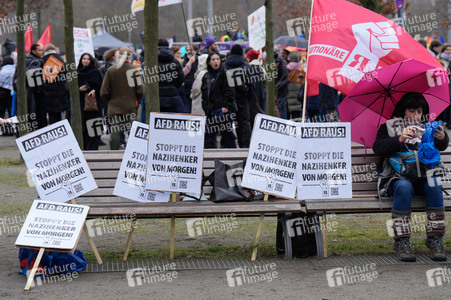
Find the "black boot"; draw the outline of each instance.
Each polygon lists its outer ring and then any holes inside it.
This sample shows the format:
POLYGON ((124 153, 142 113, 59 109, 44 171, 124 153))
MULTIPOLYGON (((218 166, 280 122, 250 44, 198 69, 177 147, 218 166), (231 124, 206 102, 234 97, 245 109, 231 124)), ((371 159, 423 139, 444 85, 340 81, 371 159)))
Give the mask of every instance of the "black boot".
POLYGON ((441 237, 438 237, 434 238, 427 238, 426 241, 426 245, 430 250, 430 256, 433 261, 446 261, 446 256, 444 252, 444 246, 442 242, 442 238, 441 237))
POLYGON ((392 219, 393 225, 392 225, 395 242, 394 245, 394 249, 399 260, 407 262, 412 262, 417 261, 413 250, 410 244, 409 239, 411 234, 410 219, 411 211, 402 211, 392 210, 392 219))
POLYGON ((396 239, 394 245, 394 249, 398 258, 400 261, 409 262, 414 262, 416 261, 416 257, 413 249, 412 248, 408 238, 401 238, 397 240, 396 239))
POLYGON ((430 256, 432 260, 437 261, 446 261, 446 256, 444 250, 444 246, 442 242, 442 238, 445 232, 445 214, 444 207, 437 208, 427 207, 426 210, 427 217, 426 232, 427 236, 426 243, 427 246, 430 250, 430 256))

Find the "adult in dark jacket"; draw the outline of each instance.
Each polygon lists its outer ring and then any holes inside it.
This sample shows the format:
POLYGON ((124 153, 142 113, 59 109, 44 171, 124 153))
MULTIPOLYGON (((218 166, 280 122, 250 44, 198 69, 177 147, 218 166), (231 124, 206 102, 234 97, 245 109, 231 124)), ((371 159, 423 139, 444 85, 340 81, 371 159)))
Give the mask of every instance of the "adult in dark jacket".
POLYGON ((217 143, 216 138, 219 132, 221 135, 221 148, 236 148, 235 137, 233 133, 233 124, 232 113, 236 111, 236 105, 234 101, 234 89, 229 86, 224 68, 221 64, 221 59, 218 53, 213 52, 208 55, 207 62, 208 71, 204 76, 202 80, 202 107, 206 114, 207 120, 205 138, 205 148, 217 148, 217 143))
POLYGON ((185 97, 185 101, 184 104, 186 113, 191 113, 192 104, 192 100, 190 97, 192 90, 193 83, 195 78, 195 74, 198 69, 198 45, 188 45, 186 47, 187 53, 184 57, 183 66, 185 68, 190 60, 191 57, 195 57, 195 61, 192 63, 188 74, 186 74, 184 83, 185 97))
POLYGON ((255 118, 258 113, 264 113, 265 101, 264 94, 266 83, 265 76, 265 72, 259 59, 260 53, 253 49, 249 49, 246 54, 247 60, 251 66, 252 70, 251 72, 250 89, 249 108, 250 116, 249 120, 251 128, 251 133, 253 128, 255 118))
POLYGON ((77 68, 78 76, 78 82, 80 94, 80 104, 82 120, 83 146, 84 150, 98 150, 99 143, 102 132, 103 122, 101 118, 102 101, 100 95, 100 90, 102 83, 102 75, 99 69, 99 65, 96 59, 87 53, 82 54, 77 68), (85 95, 88 94, 95 95, 97 101, 98 111, 85 111, 85 95))
MULTIPOLYGON (((410 223, 412 195, 416 194, 426 196, 426 213, 427 217, 426 230, 426 245, 430 248, 432 260, 441 261, 446 260, 443 247, 442 238, 445 232, 443 190, 440 179, 428 174, 429 178, 408 178, 396 173, 387 159, 396 155, 398 151, 419 150, 419 140, 413 140, 418 129, 414 125, 422 127, 422 121, 429 117, 429 107, 423 95, 418 93, 406 93, 397 104, 391 120, 379 127, 376 140, 373 146, 374 153, 384 159, 379 166, 381 177, 379 188, 381 196, 394 196, 392 214, 394 237, 395 241, 394 246, 398 258, 402 261, 415 261, 416 257, 409 241, 411 232, 410 223)), ((443 152, 448 146, 449 138, 443 127, 439 126, 433 135, 435 148, 443 152)))
POLYGON ((26 58, 27 82, 27 108, 31 123, 30 128, 34 130, 47 126, 46 111, 45 97, 43 89, 43 62, 41 58, 43 50, 39 44, 33 44, 30 49, 30 54, 26 58))
MULTIPOLYGON (((52 124, 62 120, 62 112, 66 110, 66 99, 67 95, 66 90, 66 69, 63 58, 57 53, 56 48, 53 44, 47 44, 44 49, 43 63, 46 64, 50 58, 49 66, 58 64, 59 63, 62 65, 60 70, 53 79, 45 80, 43 86, 46 101, 46 111, 48 115, 49 120, 49 124, 52 124), (55 63, 51 62, 54 61, 55 63)), ((44 72, 48 72, 45 69, 44 72)))
POLYGON ((251 135, 250 116, 249 105, 251 89, 250 84, 250 78, 252 69, 250 65, 244 61, 243 53, 243 49, 240 44, 235 44, 231 49, 231 54, 224 63, 224 67, 227 71, 227 75, 229 80, 234 83, 235 95, 235 102, 237 106, 237 116, 236 114, 237 126, 236 131, 238 138, 238 144, 240 148, 249 148, 251 135), (237 71, 242 73, 244 77, 240 80, 236 80, 231 77, 237 71), (239 70, 232 70, 237 69, 239 70))
POLYGON ((320 82, 319 87, 319 97, 320 95, 319 107, 326 115, 325 121, 333 121, 337 120, 337 116, 336 109, 337 103, 338 91, 333 88, 326 85, 320 82))
POLYGON ((287 78, 289 73, 283 60, 275 51, 274 54, 274 58, 275 66, 277 69, 277 75, 275 79, 275 88, 277 95, 277 105, 281 119, 287 119, 287 106, 288 86, 288 82, 287 78))
POLYGON ((168 47, 169 45, 167 41, 163 39, 160 39, 158 45, 159 46, 158 51, 159 86, 160 108, 160 112, 177 112, 178 100, 178 94, 177 90, 183 83, 185 79, 182 66, 174 57, 173 51, 168 47))

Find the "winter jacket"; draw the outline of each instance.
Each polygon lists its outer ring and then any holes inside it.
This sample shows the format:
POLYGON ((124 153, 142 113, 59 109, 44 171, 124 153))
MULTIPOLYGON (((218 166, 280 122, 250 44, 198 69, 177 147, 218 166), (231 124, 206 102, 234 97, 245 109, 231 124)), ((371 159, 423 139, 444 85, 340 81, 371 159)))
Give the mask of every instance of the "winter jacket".
MULTIPOLYGON (((36 105, 45 105, 45 98, 43 90, 43 82, 42 71, 43 63, 42 59, 36 56, 31 52, 26 58, 26 62, 27 78, 26 82, 27 94, 27 108, 29 112, 36 112, 36 105)), ((17 75, 17 68, 16 73, 17 75)))
POLYGON ((134 78, 134 84, 130 85, 127 75, 130 70, 136 70, 137 73, 139 68, 127 62, 119 68, 116 66, 110 67, 107 71, 101 87, 100 93, 102 98, 108 101, 108 116, 110 117, 118 115, 137 113, 137 101, 140 101, 144 94, 144 87, 141 80, 134 78))
POLYGON ((77 68, 78 74, 78 86, 80 87, 84 85, 88 86, 88 90, 85 92, 80 91, 80 105, 81 111, 84 111, 85 94, 86 94, 94 90, 96 95, 97 105, 99 109, 99 115, 100 117, 100 112, 102 108, 102 101, 100 101, 101 90, 102 82, 102 75, 95 65, 91 64, 86 67, 79 65, 78 70, 77 68))
POLYGON ((277 75, 275 79, 275 88, 277 92, 277 96, 278 98, 282 97, 286 97, 288 94, 288 82, 287 78, 289 74, 288 70, 283 60, 279 55, 276 59, 275 57, 275 62, 279 62, 279 65, 277 71, 277 75))
MULTIPOLYGON (((288 82, 288 90, 287 101, 288 113, 292 114, 293 113, 302 111, 302 104, 297 98, 302 85, 292 82, 288 82)), ((295 62, 291 62, 287 65, 287 69, 291 72, 292 70, 297 69, 301 70, 301 66, 297 61, 295 62)), ((290 60, 292 55, 290 53, 290 60)), ((292 53, 295 54, 297 53, 292 53)))
MULTIPOLYGON (((66 66, 64 65, 63 66, 57 75, 52 82, 45 80, 43 87, 46 101, 46 112, 61 112, 66 110, 66 66)), ((43 61, 44 66, 51 56, 64 64, 63 60, 60 55, 59 56, 55 50, 49 50, 44 53, 43 61)))
POLYGON ((244 78, 244 82, 240 85, 235 85, 234 90, 235 88, 235 101, 239 108, 241 103, 249 102, 249 97, 250 89, 249 85, 251 73, 251 66, 245 62, 242 55, 238 55, 232 54, 227 59, 224 65, 225 70, 229 70, 238 68, 243 69, 244 78))
POLYGON ((177 107, 178 103, 178 94, 177 90, 183 83, 185 79, 182 66, 179 61, 175 59, 173 53, 171 49, 167 47, 159 47, 158 51, 159 85, 160 109, 165 112, 176 112, 177 107))
MULTIPOLYGON (((381 157, 381 160, 378 165, 378 171, 381 175, 378 189, 379 189, 381 196, 387 196, 386 192, 391 184, 395 180, 402 178, 396 173, 386 159, 392 157, 399 151, 407 151, 405 144, 399 142, 400 135, 390 136, 386 124, 382 124, 378 130, 376 140, 373 145, 373 150, 376 155, 381 157)), ((449 142, 449 137, 445 130, 445 138, 441 141, 435 139, 435 146, 439 151, 443 151, 447 149, 449 142)), ((409 149, 418 150, 419 146, 415 145, 409 146, 409 149)))
MULTIPOLYGON (((185 90, 185 94, 188 98, 190 96, 192 87, 195 79, 195 74, 197 71, 199 63, 199 60, 197 56, 195 61, 191 66, 190 72, 185 76, 184 86, 185 90)), ((189 58, 185 54, 183 65, 185 68, 189 61, 189 58)))
POLYGON ((319 91, 320 99, 319 106, 321 110, 334 110, 336 107, 337 100, 338 94, 337 90, 324 84, 320 83, 319 86, 319 91))
POLYGON ((236 112, 236 105, 234 101, 234 88, 230 87, 226 77, 226 73, 224 69, 221 64, 220 69, 216 71, 210 70, 205 74, 202 80, 202 107, 208 117, 212 112, 218 109, 225 108, 229 110, 229 112, 236 112))
POLYGON ((14 64, 9 64, 3 66, 0 71, 0 87, 8 90, 13 91, 13 79, 16 68, 14 64))
POLYGON ((200 55, 198 58, 198 71, 195 77, 191 90, 190 98, 192 99, 192 105, 191 114, 206 114, 202 107, 202 82, 204 75, 208 72, 207 67, 206 60, 209 55, 200 55))
POLYGON ((266 100, 264 97, 264 90, 266 86, 266 73, 264 69, 258 59, 250 61, 251 68, 254 69, 250 72, 253 74, 253 79, 250 83, 250 90, 249 94, 250 96, 249 101, 250 121, 251 129, 254 123, 255 117, 258 113, 264 113, 263 109, 266 100))

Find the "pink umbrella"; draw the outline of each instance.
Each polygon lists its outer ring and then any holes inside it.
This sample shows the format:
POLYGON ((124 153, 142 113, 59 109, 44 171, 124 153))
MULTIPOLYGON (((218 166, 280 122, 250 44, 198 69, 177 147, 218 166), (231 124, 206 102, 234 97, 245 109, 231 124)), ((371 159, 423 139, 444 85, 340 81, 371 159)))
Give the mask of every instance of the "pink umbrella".
POLYGON ((351 140, 369 147, 373 146, 379 127, 392 117, 396 103, 400 100, 402 96, 408 92, 415 92, 422 93, 425 97, 429 106, 429 122, 433 121, 450 104, 448 74, 444 69, 438 69, 413 59, 405 61, 382 68, 365 74, 365 75, 357 84, 338 107, 341 122, 351 122, 351 140))

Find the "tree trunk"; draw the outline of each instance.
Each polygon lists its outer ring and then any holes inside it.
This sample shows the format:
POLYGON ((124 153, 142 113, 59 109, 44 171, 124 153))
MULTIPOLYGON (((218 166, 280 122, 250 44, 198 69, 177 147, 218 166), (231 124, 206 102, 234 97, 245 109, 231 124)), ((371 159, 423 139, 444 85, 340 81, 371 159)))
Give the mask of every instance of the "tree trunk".
MULTIPOLYGON (((266 42, 265 46, 266 50, 266 60, 265 64, 266 66, 267 76, 272 76, 272 74, 267 74, 272 70, 271 66, 274 66, 274 58, 273 51, 274 47, 273 42, 273 32, 272 9, 272 0, 265 0, 265 6, 266 10, 265 14, 266 32, 266 42)), ((266 80, 266 112, 268 115, 275 116, 275 85, 274 78, 271 80, 266 80)))
POLYGON ((20 30, 26 26, 23 26, 24 14, 24 0, 18 0, 17 3, 16 14, 18 21, 18 31, 16 32, 17 50, 17 78, 16 111, 16 115, 19 116, 20 121, 19 126, 19 132, 20 136, 21 136, 27 133, 27 127, 29 115, 27 114, 26 95, 26 73, 25 50, 25 42, 24 37, 25 31, 20 30))
POLYGON ((153 72, 145 71, 151 68, 158 68, 158 0, 147 0, 144 9, 144 38, 145 60, 144 79, 146 95, 145 99, 146 111, 146 119, 148 124, 150 112, 160 112, 159 87, 158 80, 152 80, 151 75, 152 77, 153 72))
MULTIPOLYGON (((64 0, 65 20, 65 27, 64 36, 66 56, 66 60, 67 72, 75 75, 77 71, 76 68, 74 49, 73 24, 74 23, 73 16, 73 9, 72 0, 64 0)), ((69 89, 70 96, 71 114, 71 123, 72 129, 79 145, 82 150, 83 148, 82 123, 79 92, 78 83, 78 76, 71 76, 71 80, 68 80, 67 82, 69 89)))

